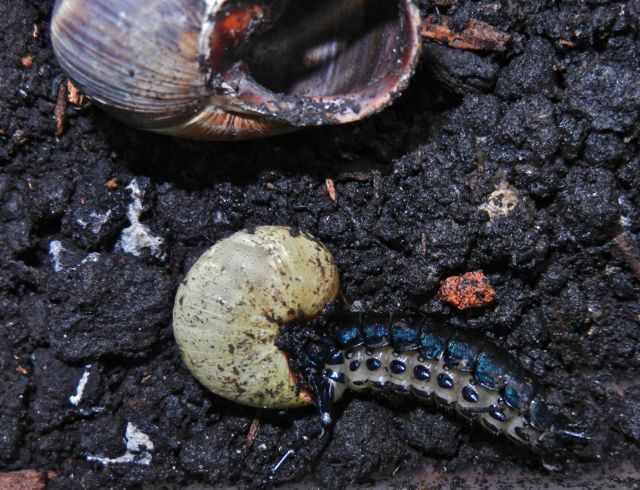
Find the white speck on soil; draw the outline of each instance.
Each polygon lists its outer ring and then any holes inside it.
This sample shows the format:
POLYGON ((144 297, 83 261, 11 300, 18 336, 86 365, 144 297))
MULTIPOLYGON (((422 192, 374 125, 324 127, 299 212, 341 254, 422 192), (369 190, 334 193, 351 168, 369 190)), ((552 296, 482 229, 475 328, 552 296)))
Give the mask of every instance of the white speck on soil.
POLYGON ((91 455, 87 455, 87 461, 95 461, 104 465, 134 463, 144 465, 150 465, 152 458, 152 453, 154 445, 148 436, 142 432, 133 423, 128 422, 125 433, 124 439, 126 446, 126 450, 124 454, 116 458, 110 458, 91 455))
POLYGON ((143 211, 143 204, 144 192, 138 185, 136 179, 133 179, 126 189, 130 190, 133 201, 128 208, 127 217, 131 225, 123 230, 120 239, 116 245, 116 249, 139 257, 144 249, 148 249, 152 255, 162 260, 165 256, 161 249, 164 239, 153 235, 148 227, 140 222, 140 216, 143 211))
POLYGON ((91 364, 85 366, 85 370, 79 381, 79 382, 76 388, 76 394, 69 397, 69 401, 72 405, 77 406, 81 400, 83 395, 84 389, 89 378, 89 373, 90 375, 89 369, 91 368, 91 364))
POLYGON ((101 215, 97 213, 93 212, 89 215, 90 221, 88 222, 81 219, 76 219, 76 223, 77 223, 84 228, 86 228, 90 226, 90 230, 95 234, 99 234, 101 228, 109 219, 112 213, 112 210, 108 210, 105 214, 101 215))
POLYGON ((65 257, 65 255, 71 255, 67 249, 63 246, 61 242, 57 240, 54 240, 49 243, 49 254, 51 258, 52 266, 54 272, 58 273, 68 269, 68 270, 73 271, 82 265, 87 262, 93 262, 97 261, 100 254, 95 252, 89 254, 83 259, 72 267, 69 263, 69 257, 65 257))

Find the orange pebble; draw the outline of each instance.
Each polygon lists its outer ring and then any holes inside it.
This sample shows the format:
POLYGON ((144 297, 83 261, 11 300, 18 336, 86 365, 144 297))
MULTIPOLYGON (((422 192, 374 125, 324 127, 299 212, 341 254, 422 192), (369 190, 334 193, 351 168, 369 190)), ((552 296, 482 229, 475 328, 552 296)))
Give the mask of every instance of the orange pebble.
POLYGON ((495 295, 495 291, 488 282, 486 277, 482 271, 476 271, 472 272, 468 272, 460 276, 453 276, 449 277, 442 282, 439 292, 440 297, 444 300, 452 304, 457 308, 461 310, 474 307, 478 307, 492 302, 495 295))

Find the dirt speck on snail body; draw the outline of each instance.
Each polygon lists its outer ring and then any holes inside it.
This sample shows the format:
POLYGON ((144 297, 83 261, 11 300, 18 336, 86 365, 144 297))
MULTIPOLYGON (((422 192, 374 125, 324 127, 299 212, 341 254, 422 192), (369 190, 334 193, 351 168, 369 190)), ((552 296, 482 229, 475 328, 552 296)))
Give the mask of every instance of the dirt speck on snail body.
POLYGON ((339 275, 331 253, 306 233, 294 233, 289 227, 263 226, 251 231, 240 231, 216 243, 198 259, 178 288, 173 313, 173 330, 184 362, 196 378, 214 393, 235 402, 256 407, 282 409, 314 403, 305 392, 298 393, 285 354, 273 344, 280 325, 298 319, 314 316, 338 294, 339 275))

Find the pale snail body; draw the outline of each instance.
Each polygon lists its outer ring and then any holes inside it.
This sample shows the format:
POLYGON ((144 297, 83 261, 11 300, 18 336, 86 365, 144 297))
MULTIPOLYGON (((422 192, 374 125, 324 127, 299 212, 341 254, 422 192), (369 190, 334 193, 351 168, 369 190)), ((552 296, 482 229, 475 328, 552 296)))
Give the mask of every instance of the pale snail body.
POLYGON ((186 365, 200 382, 216 394, 245 405, 268 408, 287 408, 313 403, 307 394, 296 391, 296 381, 289 368, 287 358, 274 344, 280 324, 315 315, 336 296, 339 286, 338 272, 331 255, 322 245, 303 233, 294 234, 289 227, 263 226, 251 231, 242 231, 218 242, 200 257, 179 287, 176 297, 173 320, 174 334, 186 365))
POLYGON ((243 139, 276 134, 307 126, 344 123, 358 120, 384 108, 407 86, 420 52, 420 14, 412 0, 201 0, 58 0, 52 18, 52 43, 61 66, 86 94, 108 111, 132 126, 167 134, 197 139, 243 139))

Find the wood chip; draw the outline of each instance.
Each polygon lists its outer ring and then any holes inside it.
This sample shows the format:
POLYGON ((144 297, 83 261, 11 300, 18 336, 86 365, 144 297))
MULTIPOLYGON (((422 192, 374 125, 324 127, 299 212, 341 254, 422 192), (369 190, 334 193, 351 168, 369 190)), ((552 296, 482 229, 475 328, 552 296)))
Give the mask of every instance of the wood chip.
POLYGON ((45 475, 42 473, 35 470, 22 470, 12 472, 0 473, 0 489, 5 490, 44 490, 46 486, 45 475))
POLYGON ((247 441, 246 441, 244 453, 247 454, 253 445, 259 431, 260 425, 260 420, 257 414, 252 421, 249 431, 247 435, 247 441))
POLYGON ((575 47, 575 45, 572 41, 568 40, 560 40, 559 39, 558 44, 563 47, 571 48, 575 47))
POLYGON ((71 80, 67 80, 67 89, 68 95, 67 99, 69 103, 75 106, 81 106, 84 101, 84 96, 74 84, 71 80))
POLYGON ((336 202, 337 198, 337 196, 334 181, 331 179, 327 178, 325 181, 325 185, 330 199, 334 202, 336 202))
POLYGON ((624 232, 613 238, 613 242, 622 253, 624 258, 628 264, 634 276, 640 281, 640 253, 633 243, 628 233, 624 232))
POLYGON ((28 55, 21 58, 21 64, 24 68, 28 68, 29 67, 33 64, 34 58, 34 56, 32 55, 28 55))
POLYGON ((55 126, 55 136, 60 137, 64 131, 65 127, 66 119, 67 97, 67 90, 66 85, 61 83, 58 89, 57 100, 56 105, 54 110, 55 126))
POLYGON ((458 32, 451 29, 451 17, 447 16, 440 16, 430 15, 423 22, 421 30, 421 35, 426 38, 453 48, 466 50, 502 52, 506 49, 506 45, 512 40, 512 36, 506 33, 499 31, 490 25, 481 21, 472 19, 467 22, 464 29, 458 32))

